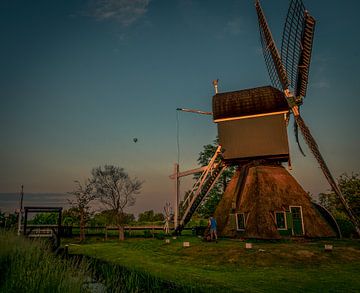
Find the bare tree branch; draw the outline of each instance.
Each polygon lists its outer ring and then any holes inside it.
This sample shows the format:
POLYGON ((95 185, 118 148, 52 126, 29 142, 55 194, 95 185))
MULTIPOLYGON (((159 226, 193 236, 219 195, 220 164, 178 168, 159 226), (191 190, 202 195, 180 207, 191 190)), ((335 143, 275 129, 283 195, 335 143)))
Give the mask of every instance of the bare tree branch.
MULTIPOLYGON (((96 197, 105 205, 109 207, 112 211, 117 224, 119 228, 123 228, 125 217, 125 208, 135 205, 136 198, 135 196, 139 194, 142 187, 143 182, 142 182, 136 178, 132 179, 122 168, 111 165, 106 165, 103 167, 97 167, 92 170, 92 177, 91 181, 94 187, 96 197)), ((123 235, 119 233, 119 237, 123 239, 123 235)))

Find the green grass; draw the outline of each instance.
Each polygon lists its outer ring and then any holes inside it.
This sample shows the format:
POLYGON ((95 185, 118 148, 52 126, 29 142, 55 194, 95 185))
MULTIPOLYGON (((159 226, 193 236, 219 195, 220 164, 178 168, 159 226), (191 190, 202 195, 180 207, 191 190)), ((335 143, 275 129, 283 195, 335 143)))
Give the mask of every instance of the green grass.
POLYGON ((228 240, 221 240, 217 243, 206 243, 195 237, 186 236, 171 240, 171 244, 165 244, 164 240, 150 239, 129 239, 123 242, 112 241, 95 243, 90 243, 79 245, 70 245, 70 253, 82 254, 123 266, 135 270, 148 272, 155 277, 170 281, 196 289, 209 291, 268 292, 339 292, 360 291, 360 243, 356 241, 345 241, 281 242, 274 243, 264 242, 254 242, 252 250, 246 250, 244 242, 228 240), (324 252, 324 243, 331 243, 335 246, 333 252, 324 252), (182 241, 190 241, 192 247, 186 248, 182 247, 182 241))
POLYGON ((16 236, 13 232, 4 232, 0 230, 0 292, 35 292, 83 292, 83 284, 87 275, 88 267, 84 264, 76 265, 70 261, 66 261, 56 257, 48 249, 44 242, 36 241, 31 241, 25 238, 16 236))
POLYGON ((108 292, 116 293, 121 292, 188 292, 187 288, 177 285, 165 280, 160 279, 144 271, 139 271, 116 265, 107 263, 92 259, 82 259, 82 261, 75 257, 68 260, 57 256, 49 250, 44 241, 33 241, 21 236, 19 237, 11 232, 4 232, 0 230, 0 293, 37 292, 49 293, 56 292, 74 293, 79 292, 103 292, 106 287, 108 292), (94 290, 94 288, 100 289, 100 291, 94 290))

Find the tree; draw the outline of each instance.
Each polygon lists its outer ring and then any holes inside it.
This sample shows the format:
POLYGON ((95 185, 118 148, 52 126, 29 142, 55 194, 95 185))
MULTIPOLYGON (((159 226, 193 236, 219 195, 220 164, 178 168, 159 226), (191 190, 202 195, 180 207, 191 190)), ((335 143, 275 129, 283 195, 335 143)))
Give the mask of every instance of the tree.
POLYGON ((135 196, 139 194, 142 186, 142 182, 136 178, 131 178, 122 168, 111 165, 106 165, 103 167, 97 167, 92 170, 92 177, 91 181, 93 184, 96 191, 96 195, 99 200, 111 210, 114 221, 119 229, 119 240, 124 240, 124 226, 126 218, 125 208, 135 205, 136 198, 135 196))
POLYGON ((66 226, 80 226, 79 216, 79 212, 77 208, 75 207, 71 207, 71 208, 64 210, 62 214, 62 224, 66 226))
POLYGON ((58 220, 58 214, 56 213, 52 213, 45 212, 41 213, 37 213, 33 219, 29 221, 30 224, 41 225, 53 225, 57 224, 58 220))
POLYGON ((154 211, 152 210, 147 210, 149 211, 144 211, 144 212, 139 214, 138 218, 138 222, 151 222, 164 221, 164 215, 161 213, 154 213, 154 211))
MULTIPOLYGON (((360 179, 359 174, 352 173, 351 175, 344 173, 338 179, 338 185, 344 197, 351 209, 357 219, 360 220, 360 179)), ((337 220, 341 228, 345 225, 352 226, 349 221, 347 214, 342 204, 339 199, 334 192, 329 192, 327 193, 320 193, 319 198, 320 204, 327 208, 334 216, 337 220)), ((345 232, 345 234, 352 234, 345 232)), ((343 234, 344 234, 343 228, 342 230, 343 234)))
MULTIPOLYGON (((206 200, 199 206, 198 212, 201 216, 207 218, 214 214, 216 208, 221 199, 224 192, 228 183, 231 179, 234 174, 236 167, 227 167, 223 172, 219 179, 212 189, 208 195, 206 200)), ((201 151, 199 155, 198 162, 201 166, 207 166, 214 155, 217 148, 219 144, 219 140, 217 138, 212 144, 208 144, 203 146, 203 151, 201 151)), ((197 173, 194 177, 195 181, 201 176, 197 173)), ((220 158, 217 159, 220 160, 220 158)))
MULTIPOLYGON (((91 220, 91 225, 94 226, 101 226, 112 225, 116 225, 115 219, 114 219, 112 210, 104 210, 99 213, 95 214, 91 220)), ((125 213, 124 216, 124 224, 129 224, 133 222, 135 222, 135 218, 134 214, 129 213, 125 213)))
POLYGON ((8 228, 12 228, 16 226, 18 222, 18 215, 15 213, 4 213, 0 211, 0 227, 8 228))
MULTIPOLYGON (((360 181, 359 174, 352 173, 351 175, 344 173, 338 179, 338 185, 343 195, 353 212, 355 217, 360 218, 360 181)), ((319 194, 320 203, 328 209, 335 214, 346 214, 345 210, 344 210, 343 206, 337 196, 332 192, 328 193, 323 193, 319 194)))
POLYGON ((86 180, 83 185, 79 181, 75 181, 76 185, 75 189, 68 193, 75 196, 75 200, 69 200, 69 202, 73 208, 72 212, 78 215, 79 219, 80 229, 80 241, 85 240, 85 226, 90 216, 90 203, 95 199, 94 188, 93 184, 90 180, 86 180))

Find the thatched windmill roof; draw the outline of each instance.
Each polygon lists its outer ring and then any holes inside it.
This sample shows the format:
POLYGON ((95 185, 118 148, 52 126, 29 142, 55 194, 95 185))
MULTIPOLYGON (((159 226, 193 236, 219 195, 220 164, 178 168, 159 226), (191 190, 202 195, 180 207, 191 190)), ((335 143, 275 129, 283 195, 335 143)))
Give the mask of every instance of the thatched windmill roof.
POLYGON ((281 166, 253 166, 244 167, 237 172, 229 184, 223 197, 215 213, 215 217, 218 222, 218 226, 219 234, 223 236, 236 237, 242 237, 268 239, 277 239, 281 238, 275 222, 275 212, 282 211, 289 211, 289 206, 301 206, 302 210, 304 226, 304 236, 313 238, 322 237, 335 237, 336 233, 313 206, 310 197, 290 174, 281 166), (238 232, 234 223, 234 213, 244 213, 246 218, 246 227, 243 233, 238 232))
POLYGON ((282 111, 286 111, 289 109, 288 104, 285 98, 284 93, 273 87, 269 86, 265 86, 261 87, 230 92, 219 93, 214 96, 212 101, 213 117, 214 121, 220 119, 253 115, 276 112, 282 111))

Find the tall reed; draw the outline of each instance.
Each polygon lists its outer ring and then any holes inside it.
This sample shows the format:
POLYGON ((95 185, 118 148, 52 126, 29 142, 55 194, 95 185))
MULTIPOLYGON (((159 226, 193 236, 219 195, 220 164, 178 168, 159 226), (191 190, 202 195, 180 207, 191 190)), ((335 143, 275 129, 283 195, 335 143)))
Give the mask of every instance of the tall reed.
POLYGON ((6 232, 0 231, 0 292, 37 292, 83 292, 83 286, 88 274, 88 268, 84 263, 80 264, 76 264, 72 261, 65 260, 55 256, 48 248, 43 241, 33 241, 17 236, 10 232, 6 232))

